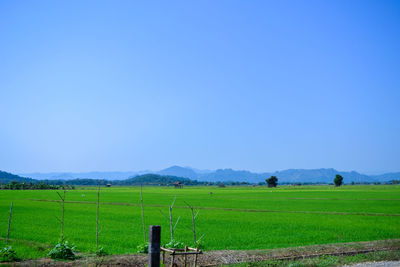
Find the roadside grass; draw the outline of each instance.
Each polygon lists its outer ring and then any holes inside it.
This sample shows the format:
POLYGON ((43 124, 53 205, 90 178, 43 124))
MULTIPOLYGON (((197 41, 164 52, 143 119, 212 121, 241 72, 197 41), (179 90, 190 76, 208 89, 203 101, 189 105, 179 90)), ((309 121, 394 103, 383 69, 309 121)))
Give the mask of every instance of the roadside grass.
MULTIPOLYGON (((375 185, 377 186, 345 186, 338 188, 331 186, 283 186, 276 188, 242 186, 221 188, 213 187, 186 187, 182 189, 176 189, 169 187, 143 187, 146 228, 150 225, 162 225, 162 243, 168 243, 170 238, 168 222, 160 212, 168 213, 168 207, 175 196, 174 219, 181 218, 175 232, 175 239, 189 245, 193 244, 190 210, 186 207, 184 200, 200 210, 196 223, 196 230, 199 236, 205 234, 204 240, 205 250, 234 250, 279 248, 309 245, 389 239, 400 238, 400 202, 400 186, 375 185)), ((14 201, 14 207, 11 228, 11 244, 20 258, 29 259, 45 257, 50 249, 58 242, 60 235, 60 226, 55 216, 60 217, 61 210, 56 192, 51 190, 23 190, 15 191, 1 190, 0 198, 0 246, 4 247, 8 221, 9 202, 14 201)), ((143 243, 140 209, 140 187, 113 187, 101 189, 100 223, 102 230, 98 242, 109 254, 126 254, 135 253, 137 245, 143 243)), ((75 244, 80 253, 95 253, 96 221, 96 191, 94 187, 83 187, 79 189, 67 192, 65 208, 65 224, 64 233, 66 240, 75 244)))
POLYGON ((347 256, 324 256, 306 259, 294 260, 272 260, 260 262, 246 263, 233 264, 224 266, 228 267, 258 267, 265 266, 288 267, 325 267, 338 266, 349 265, 363 262, 384 261, 400 261, 400 251, 377 251, 363 254, 359 254, 347 256))

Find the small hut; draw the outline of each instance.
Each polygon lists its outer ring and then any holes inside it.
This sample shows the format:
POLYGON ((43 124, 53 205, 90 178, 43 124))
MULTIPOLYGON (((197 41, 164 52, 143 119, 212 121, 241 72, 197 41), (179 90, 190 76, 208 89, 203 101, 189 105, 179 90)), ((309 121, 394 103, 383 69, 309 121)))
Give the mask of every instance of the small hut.
POLYGON ((177 181, 173 183, 174 187, 177 188, 183 188, 183 184, 181 182, 177 181))
POLYGON ((111 187, 111 184, 109 183, 105 185, 107 186, 105 187, 111 187))

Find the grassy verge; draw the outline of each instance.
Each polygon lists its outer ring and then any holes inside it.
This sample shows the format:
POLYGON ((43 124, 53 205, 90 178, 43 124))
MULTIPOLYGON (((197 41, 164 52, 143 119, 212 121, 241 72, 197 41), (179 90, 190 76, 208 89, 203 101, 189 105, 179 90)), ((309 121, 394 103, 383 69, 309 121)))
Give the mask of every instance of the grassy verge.
POLYGON ((237 267, 248 267, 269 266, 284 267, 288 266, 293 267, 311 267, 316 266, 321 267, 340 266, 353 264, 362 262, 381 261, 400 261, 400 251, 396 251, 381 251, 345 256, 347 255, 337 256, 322 256, 313 258, 297 260, 271 260, 259 262, 249 263, 243 263, 227 265, 224 266, 237 267))

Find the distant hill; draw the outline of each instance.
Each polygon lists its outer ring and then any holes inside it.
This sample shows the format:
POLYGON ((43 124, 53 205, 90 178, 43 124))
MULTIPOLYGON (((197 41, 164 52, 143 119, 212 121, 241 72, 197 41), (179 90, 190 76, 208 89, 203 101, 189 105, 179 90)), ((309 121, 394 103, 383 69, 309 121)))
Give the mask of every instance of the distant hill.
POLYGON ((191 179, 198 179, 198 175, 193 169, 177 166, 173 166, 162 170, 158 172, 157 173, 161 175, 170 175, 174 176, 183 177, 191 179))
POLYGON ((93 179, 116 180, 120 180, 127 179, 130 177, 150 172, 151 171, 146 171, 142 172, 81 172, 77 173, 69 172, 63 172, 41 173, 29 173, 19 174, 31 178, 42 180, 55 180, 62 179, 66 180, 73 179, 93 179))
POLYGON ((0 171, 0 183, 4 184, 8 183, 12 181, 21 182, 35 182, 35 180, 30 178, 22 177, 17 175, 2 171, 0 171))
POLYGON ((377 180, 382 181, 396 180, 400 180, 400 172, 396 172, 392 173, 385 173, 385 174, 370 176, 377 180))
POLYGON ((185 185, 198 185, 202 184, 202 183, 195 180, 192 180, 188 178, 179 177, 175 176, 164 175, 154 174, 145 174, 138 176, 134 177, 121 181, 116 181, 113 183, 120 185, 141 185, 139 184, 148 185, 171 185, 175 182, 179 182, 185 185))
POLYGON ((264 182, 264 180, 272 175, 276 175, 281 183, 296 183, 300 182, 302 183, 306 182, 311 183, 331 183, 336 174, 343 175, 345 183, 357 182, 355 183, 364 182, 386 182, 393 179, 400 179, 400 173, 390 173, 379 175, 370 176, 353 171, 349 172, 339 171, 332 168, 310 169, 289 169, 280 171, 260 173, 256 173, 244 170, 220 169, 213 171, 203 171, 185 167, 173 166, 157 173, 183 177, 203 181, 215 182, 219 181, 223 182, 232 181, 244 181, 252 183, 264 182))
POLYGON ((244 181, 252 183, 257 183, 263 181, 271 175, 267 173, 253 173, 249 171, 241 170, 235 171, 237 170, 229 169, 219 169, 215 171, 208 173, 198 174, 198 179, 201 181, 209 181, 213 182, 220 181, 222 182, 227 181, 244 181))
POLYGON ((342 172, 331 168, 327 169, 289 169, 287 170, 274 172, 272 175, 277 176, 281 182, 294 183, 300 182, 321 183, 332 183, 334 178, 336 174, 342 175, 346 183, 355 182, 373 182, 377 181, 377 180, 366 175, 364 175, 354 171, 350 172, 342 172))
MULTIPOLYGON (((20 182, 33 183, 35 184, 42 183, 54 185, 86 185, 90 186, 111 184, 114 185, 126 186, 143 184, 144 185, 171 185, 175 182, 179 182, 184 185, 200 185, 204 183, 189 179, 189 178, 180 177, 167 175, 151 174, 138 175, 127 179, 119 180, 93 179, 86 178, 66 179, 58 179, 50 180, 46 179, 42 180, 27 178, 16 175, 6 172, 0 171, 0 184, 7 184, 13 181, 20 182)), ((66 177, 62 175, 58 177, 66 177)))
POLYGON ((251 183, 256 183, 263 182, 272 175, 277 176, 280 183, 332 183, 335 175, 338 174, 343 175, 345 183, 349 183, 354 182, 358 183, 363 182, 386 182, 395 179, 400 179, 400 172, 392 173, 387 173, 379 175, 367 175, 354 171, 349 172, 339 171, 332 168, 310 169, 289 169, 280 171, 260 173, 251 172, 246 170, 218 169, 213 171, 207 170, 200 170, 188 167, 172 166, 157 172, 148 171, 134 172, 97 172, 75 173, 38 173, 24 174, 23 176, 41 180, 74 180, 79 179, 78 183, 86 179, 104 180, 109 182, 114 181, 120 181, 147 174, 156 174, 162 176, 171 176, 184 178, 206 182, 234 182, 243 181, 251 183))

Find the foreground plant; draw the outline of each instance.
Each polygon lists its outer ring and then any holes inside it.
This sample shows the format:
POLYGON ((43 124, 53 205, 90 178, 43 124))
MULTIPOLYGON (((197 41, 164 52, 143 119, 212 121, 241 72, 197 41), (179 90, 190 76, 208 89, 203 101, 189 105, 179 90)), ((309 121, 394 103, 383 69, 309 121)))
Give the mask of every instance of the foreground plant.
POLYGON ((16 253, 11 246, 7 246, 0 250, 0 262, 12 262, 18 260, 16 253))
POLYGON ((96 251, 96 256, 101 257, 108 255, 108 254, 103 247, 99 247, 96 251))
POLYGON ((184 243, 174 240, 170 242, 165 245, 166 248, 184 248, 185 244, 184 246, 184 243))
POLYGON ((62 240, 57 244, 55 246, 47 255, 53 259, 73 260, 76 258, 75 250, 75 247, 72 243, 71 245, 66 241, 62 240))
POLYGON ((147 255, 148 251, 148 244, 146 243, 144 243, 137 246, 137 252, 140 253, 146 253, 147 255))

